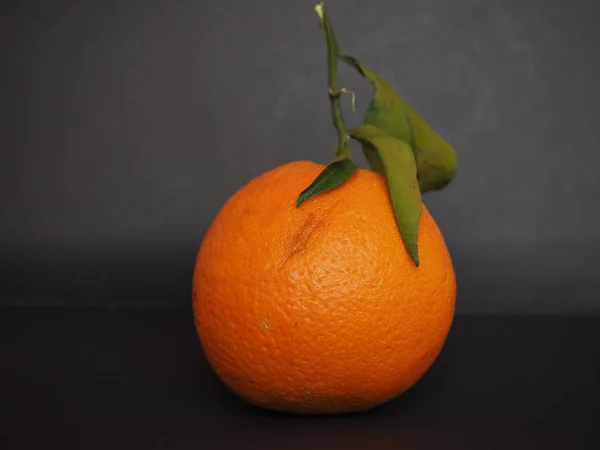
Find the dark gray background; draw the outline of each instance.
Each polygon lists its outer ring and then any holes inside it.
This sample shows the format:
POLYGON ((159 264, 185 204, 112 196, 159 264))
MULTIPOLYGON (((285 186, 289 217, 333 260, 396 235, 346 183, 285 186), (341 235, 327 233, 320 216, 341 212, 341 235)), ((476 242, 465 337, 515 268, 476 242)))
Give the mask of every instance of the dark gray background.
MULTIPOLYGON (((206 228, 226 199, 250 178, 290 160, 307 159, 325 163, 332 157, 335 140, 326 92, 325 48, 314 9, 315 0, 131 1, 102 0, 54 1, 4 1, 0 7, 0 251, 1 303, 10 304, 189 305, 194 258, 206 228)), ((328 0, 328 7, 342 48, 385 76, 412 105, 457 148, 460 173, 447 189, 424 198, 444 234, 455 262, 459 286, 458 309, 463 312, 569 312, 600 311, 598 260, 600 245, 597 172, 600 161, 600 64, 597 2, 593 0, 452 1, 328 0)), ((369 102, 370 86, 344 66, 340 82, 357 93, 358 119, 369 102)), ((347 100, 346 121, 355 124, 347 100)), ((365 164, 355 146, 356 159, 365 164)))

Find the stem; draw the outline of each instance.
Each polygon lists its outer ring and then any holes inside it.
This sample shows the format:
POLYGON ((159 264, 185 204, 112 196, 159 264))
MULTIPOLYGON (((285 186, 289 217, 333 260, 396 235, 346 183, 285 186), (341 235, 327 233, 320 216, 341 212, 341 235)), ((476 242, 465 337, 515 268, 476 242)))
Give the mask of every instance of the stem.
POLYGON ((328 70, 328 92, 331 104, 333 122, 339 137, 338 145, 335 152, 341 156, 349 156, 349 145, 350 136, 344 122, 340 98, 343 92, 337 88, 337 73, 338 61, 340 54, 339 47, 334 34, 332 25, 323 2, 314 7, 319 16, 322 29, 326 39, 327 48, 328 70))

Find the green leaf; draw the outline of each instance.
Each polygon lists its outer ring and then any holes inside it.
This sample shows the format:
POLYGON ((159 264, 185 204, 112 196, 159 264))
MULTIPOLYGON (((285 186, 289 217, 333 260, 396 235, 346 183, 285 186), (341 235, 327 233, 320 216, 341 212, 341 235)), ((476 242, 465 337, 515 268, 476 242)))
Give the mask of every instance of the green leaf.
POLYGON ((396 221, 404 244, 415 265, 419 267, 418 244, 418 232, 422 208, 422 200, 417 178, 417 168, 412 148, 407 143, 388 134, 383 130, 369 124, 363 124, 351 130, 351 136, 363 144, 363 150, 369 162, 374 161, 375 166, 374 170, 385 176, 396 221))
POLYGON ((402 98, 395 91, 382 77, 364 66, 351 56, 343 55, 341 59, 358 70, 360 74, 370 80, 374 86, 374 96, 364 119, 364 123, 376 126, 388 134, 409 144, 414 151, 416 160, 419 186, 422 193, 443 188, 451 181, 457 171, 457 156, 451 145, 445 140, 402 98))
POLYGON ((342 154, 328 165, 317 177, 308 188, 301 192, 297 200, 296 205, 298 207, 307 200, 321 193, 335 188, 341 185, 349 179, 356 171, 357 167, 347 154, 342 154))
POLYGON ((364 119, 364 123, 376 126, 392 136, 409 143, 412 148, 415 148, 414 136, 405 102, 399 97, 391 86, 380 76, 374 72, 363 66, 355 59, 349 56, 343 55, 341 59, 357 68, 362 75, 371 81, 374 87, 374 94, 364 119))

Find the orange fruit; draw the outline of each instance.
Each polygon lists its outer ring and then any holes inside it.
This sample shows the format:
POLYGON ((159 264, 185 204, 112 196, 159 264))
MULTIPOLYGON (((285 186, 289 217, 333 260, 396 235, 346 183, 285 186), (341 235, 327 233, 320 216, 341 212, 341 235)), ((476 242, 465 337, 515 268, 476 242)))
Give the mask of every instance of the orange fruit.
POLYGON ((455 307, 456 285, 454 270, 444 239, 428 210, 424 205, 419 228, 420 267, 416 267, 408 254, 398 231, 384 178, 372 171, 359 169, 344 185, 309 199, 297 208, 296 203, 299 193, 315 179, 325 166, 302 161, 283 165, 254 179, 239 190, 227 201, 207 231, 198 252, 193 279, 193 303, 196 328, 207 359, 224 384, 241 397, 254 405, 283 412, 312 414, 341 413, 370 409, 394 398, 414 385, 433 363, 442 348, 452 323, 455 307))

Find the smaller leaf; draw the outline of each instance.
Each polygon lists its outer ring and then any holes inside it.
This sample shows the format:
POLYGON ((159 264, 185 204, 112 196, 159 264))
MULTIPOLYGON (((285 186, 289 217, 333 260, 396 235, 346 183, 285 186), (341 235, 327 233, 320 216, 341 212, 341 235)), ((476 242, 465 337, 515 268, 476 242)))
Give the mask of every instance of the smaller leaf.
POLYGON ((347 152, 343 152, 322 171, 309 187, 304 190, 299 196, 295 205, 298 207, 304 202, 312 197, 324 192, 335 188, 341 185, 349 179, 353 175, 357 168, 355 164, 350 158, 347 152))
POLYGON ((373 160, 374 170, 385 176, 392 206, 399 231, 406 248, 415 265, 419 267, 418 244, 418 232, 422 208, 422 200, 417 177, 417 168, 413 150, 407 143, 388 134, 384 131, 372 125, 364 124, 351 130, 351 136, 363 144, 363 150, 370 164, 373 160))

